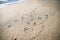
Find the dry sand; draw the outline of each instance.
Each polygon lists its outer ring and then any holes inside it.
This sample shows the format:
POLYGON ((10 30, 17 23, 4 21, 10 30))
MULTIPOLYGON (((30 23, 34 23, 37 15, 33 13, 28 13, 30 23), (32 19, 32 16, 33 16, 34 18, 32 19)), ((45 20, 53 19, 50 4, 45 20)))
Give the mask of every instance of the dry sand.
POLYGON ((0 8, 0 19, 1 17, 0 22, 0 40, 60 40, 60 29, 59 31, 60 27, 60 21, 59 23, 60 19, 59 20, 60 15, 59 17, 60 13, 59 15, 60 11, 59 13, 60 10, 57 4, 59 4, 55 2, 57 1, 45 1, 41 0, 43 1, 31 0, 27 0, 27 1, 20 3, 10 5, 3 7, 5 8, 0 8))

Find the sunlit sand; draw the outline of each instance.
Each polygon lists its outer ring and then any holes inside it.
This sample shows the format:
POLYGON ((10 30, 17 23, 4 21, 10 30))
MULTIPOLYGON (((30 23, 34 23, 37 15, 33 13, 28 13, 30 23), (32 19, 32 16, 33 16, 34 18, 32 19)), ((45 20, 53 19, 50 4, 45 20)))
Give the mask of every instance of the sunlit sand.
POLYGON ((6 5, 2 7, 0 6, 1 7, 0 10, 0 40, 59 40, 60 38, 59 39, 60 35, 59 37, 60 33, 60 29, 59 31, 60 27, 59 22, 60 18, 59 20, 60 15, 59 17, 60 13, 59 15, 60 12, 58 11, 60 11, 58 6, 56 2, 55 4, 54 0, 53 2, 45 1, 29 0, 27 0, 24 2, 18 3, 6 5))

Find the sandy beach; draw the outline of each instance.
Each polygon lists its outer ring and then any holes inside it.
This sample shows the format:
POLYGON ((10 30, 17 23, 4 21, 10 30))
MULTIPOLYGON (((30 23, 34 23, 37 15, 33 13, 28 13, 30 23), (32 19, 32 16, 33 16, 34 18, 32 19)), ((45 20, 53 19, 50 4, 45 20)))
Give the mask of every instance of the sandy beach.
POLYGON ((39 0, 26 0, 26 1, 19 3, 12 4, 4 6, 5 7, 0 8, 0 40, 60 40, 59 36, 60 38, 60 21, 59 16, 60 18, 60 11, 59 13, 60 10, 58 5, 60 5, 56 2, 58 1, 49 1, 45 0, 47 1, 39 0))

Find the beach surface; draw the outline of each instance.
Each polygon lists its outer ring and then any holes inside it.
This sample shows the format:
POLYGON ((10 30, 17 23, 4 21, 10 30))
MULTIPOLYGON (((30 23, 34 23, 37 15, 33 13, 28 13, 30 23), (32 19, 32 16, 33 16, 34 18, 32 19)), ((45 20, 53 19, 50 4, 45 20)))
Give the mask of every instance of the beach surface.
POLYGON ((58 1, 54 1, 50 0, 52 1, 45 0, 47 1, 39 0, 25 0, 27 1, 24 0, 24 1, 20 3, 21 2, 18 3, 8 4, 4 6, 4 4, 2 8, 0 5, 1 9, 0 7, 0 40, 60 40, 60 37, 59 39, 60 35, 60 18, 59 20, 60 16, 60 11, 58 1))

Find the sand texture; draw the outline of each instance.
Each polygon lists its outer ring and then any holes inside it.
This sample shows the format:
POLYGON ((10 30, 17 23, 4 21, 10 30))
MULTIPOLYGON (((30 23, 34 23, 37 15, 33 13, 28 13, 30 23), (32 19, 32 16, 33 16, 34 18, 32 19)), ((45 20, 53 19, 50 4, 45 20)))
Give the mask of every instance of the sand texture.
POLYGON ((51 1, 45 0, 46 1, 40 0, 26 0, 25 2, 19 3, 8 5, 2 8, 0 8, 0 40, 60 40, 60 12, 59 1, 55 0, 49 0, 51 1))

